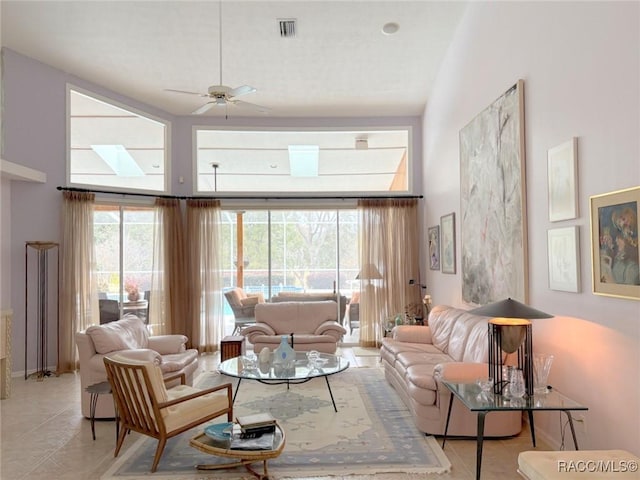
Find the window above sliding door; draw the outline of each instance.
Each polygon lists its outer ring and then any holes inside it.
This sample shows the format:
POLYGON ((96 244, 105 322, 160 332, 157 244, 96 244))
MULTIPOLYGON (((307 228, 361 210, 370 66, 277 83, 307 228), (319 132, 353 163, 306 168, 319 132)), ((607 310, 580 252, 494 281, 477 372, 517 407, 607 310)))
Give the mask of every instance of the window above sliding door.
POLYGON ((380 129, 301 130, 252 130, 194 127, 196 192, 204 194, 217 192, 230 193, 314 193, 318 194, 343 193, 409 193, 411 165, 411 129, 407 127, 380 129))
POLYGON ((134 190, 167 193, 169 182, 168 154, 169 124, 159 119, 116 103, 107 99, 73 87, 68 87, 68 166, 67 183, 73 186, 106 187, 110 190, 134 190))

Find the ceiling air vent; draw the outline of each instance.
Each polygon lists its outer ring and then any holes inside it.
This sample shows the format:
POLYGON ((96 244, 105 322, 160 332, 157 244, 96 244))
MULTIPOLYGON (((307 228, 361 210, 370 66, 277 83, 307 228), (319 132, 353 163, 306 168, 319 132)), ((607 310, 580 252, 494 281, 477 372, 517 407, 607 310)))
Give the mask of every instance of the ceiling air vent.
POLYGON ((296 19, 279 19, 278 22, 279 22, 280 36, 283 38, 296 37, 296 19))

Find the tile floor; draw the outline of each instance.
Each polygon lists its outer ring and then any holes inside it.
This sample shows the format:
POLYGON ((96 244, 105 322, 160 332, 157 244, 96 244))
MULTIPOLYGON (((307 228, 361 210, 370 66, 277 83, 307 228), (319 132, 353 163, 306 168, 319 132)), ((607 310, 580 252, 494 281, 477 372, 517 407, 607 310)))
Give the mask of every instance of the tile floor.
MULTIPOLYGON (((78 479, 97 480, 114 463, 115 429, 113 421, 96 421, 96 441, 92 440, 90 424, 80 413, 80 380, 78 374, 67 374, 42 380, 13 378, 11 397, 0 402, 0 476, 3 480, 42 479, 74 480, 78 479)), ((516 473, 517 456, 520 451, 531 449, 529 431, 525 428, 518 437, 502 440, 489 440, 484 443, 482 478, 506 480, 522 478, 516 473)), ((442 475, 424 476, 393 474, 375 476, 375 480, 397 480, 423 478, 432 478, 440 480, 472 480, 475 476, 476 441, 455 439, 447 442, 445 452, 452 465, 451 473, 442 475)), ((378 365, 378 356, 355 356, 352 347, 342 347, 341 354, 349 359, 353 367, 369 367, 378 365)), ((218 360, 218 355, 202 356, 200 369, 204 371, 215 370, 218 360)), ((123 452, 136 442, 138 434, 132 433, 123 446, 123 452)), ((372 480, 374 476, 353 476, 344 478, 350 480, 372 480)), ((238 469, 238 478, 247 478, 244 471, 238 469)), ((538 449, 545 449, 545 445, 538 444, 538 449)), ((202 478, 216 478, 202 474, 202 478)), ((332 476, 330 480, 342 480, 332 476)))

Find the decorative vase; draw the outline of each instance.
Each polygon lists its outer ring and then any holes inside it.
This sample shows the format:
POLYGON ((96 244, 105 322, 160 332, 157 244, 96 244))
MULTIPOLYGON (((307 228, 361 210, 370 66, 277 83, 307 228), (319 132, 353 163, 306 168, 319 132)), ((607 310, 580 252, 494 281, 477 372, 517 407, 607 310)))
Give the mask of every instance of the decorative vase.
POLYGON ((263 347, 261 351, 259 353, 259 362, 262 364, 267 364, 270 362, 271 354, 270 349, 267 347, 263 347))
POLYGON ((133 292, 132 290, 132 292, 128 294, 128 300, 134 302, 139 300, 140 296, 139 297, 139 292, 133 292))
POLYGON ((287 340, 289 336, 285 335, 281 335, 281 342, 274 352, 274 364, 278 363, 287 365, 291 363, 295 360, 295 353, 294 349, 290 346, 287 340))
POLYGON ((534 370, 534 393, 539 394, 544 394, 548 392, 547 380, 554 357, 553 355, 539 354, 535 354, 533 362, 534 370))

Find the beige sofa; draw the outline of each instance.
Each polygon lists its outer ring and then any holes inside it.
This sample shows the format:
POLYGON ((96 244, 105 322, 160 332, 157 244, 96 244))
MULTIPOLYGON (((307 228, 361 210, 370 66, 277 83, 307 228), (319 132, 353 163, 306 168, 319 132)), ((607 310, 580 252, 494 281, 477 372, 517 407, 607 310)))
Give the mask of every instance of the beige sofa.
POLYGON ((340 295, 336 293, 329 292, 325 293, 313 292, 287 292, 285 291, 271 297, 270 302, 274 303, 285 302, 304 302, 333 301, 337 303, 339 300, 339 316, 337 320, 340 324, 343 324, 348 301, 346 296, 340 295))
MULTIPOLYGON (((415 423, 420 430, 428 434, 439 435, 444 434, 450 391, 439 382, 439 378, 462 382, 471 382, 488 376, 488 318, 447 306, 436 306, 430 312, 427 326, 398 326, 394 328, 392 336, 382 339, 381 358, 387 380, 396 390, 413 415, 415 423)), ((517 435, 522 429, 522 416, 520 411, 492 412, 485 418, 485 437, 497 437, 517 435)), ((454 400, 448 435, 455 436, 475 436, 477 431, 477 414, 470 412, 459 402, 454 400)))
MULTIPOLYGON (((117 354, 134 360, 149 361, 160 366, 164 378, 184 374, 187 385, 193 385, 193 376, 198 366, 198 350, 186 348, 187 337, 183 335, 171 335, 149 336, 146 326, 139 318, 133 315, 127 315, 120 320, 99 326, 91 326, 84 331, 75 333, 79 357, 81 386, 81 401, 82 414, 86 417, 90 417, 90 394, 85 391, 88 386, 107 380, 103 357, 117 354)), ((114 407, 111 395, 98 395, 95 418, 114 418, 114 407)), ((167 385, 169 387, 179 383, 179 379, 167 385)))
POLYGON ((337 313, 336 301, 319 301, 317 302, 286 302, 257 304, 255 310, 255 324, 244 329, 242 333, 253 346, 255 352, 259 353, 264 347, 274 350, 280 344, 282 335, 293 335, 294 350, 303 351, 309 351, 314 350, 325 353, 335 353, 338 343, 347 331, 336 321, 337 313))

